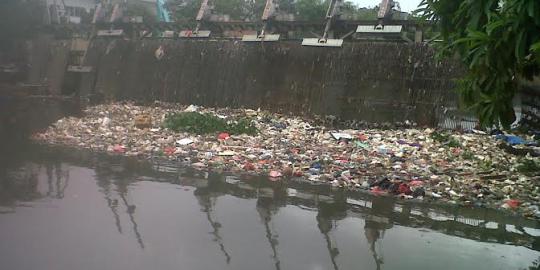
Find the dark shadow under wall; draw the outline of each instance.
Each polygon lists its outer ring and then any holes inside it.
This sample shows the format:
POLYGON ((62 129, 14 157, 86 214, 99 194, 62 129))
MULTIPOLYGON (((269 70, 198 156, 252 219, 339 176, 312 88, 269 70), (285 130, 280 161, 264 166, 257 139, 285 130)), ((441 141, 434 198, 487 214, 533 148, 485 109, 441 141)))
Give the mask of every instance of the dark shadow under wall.
POLYGON ((26 97, 0 96, 0 100, 3 100, 3 104, 0 107, 0 140, 5 141, 11 141, 25 138, 34 133, 45 129, 58 120, 66 116, 75 115, 80 115, 81 110, 78 98, 48 97, 24 96, 26 97))

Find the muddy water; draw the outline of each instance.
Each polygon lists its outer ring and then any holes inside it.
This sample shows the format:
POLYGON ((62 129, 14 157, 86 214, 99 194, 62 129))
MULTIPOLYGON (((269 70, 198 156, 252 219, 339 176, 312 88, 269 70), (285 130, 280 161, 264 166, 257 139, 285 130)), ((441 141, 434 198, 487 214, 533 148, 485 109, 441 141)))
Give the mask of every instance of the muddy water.
POLYGON ((536 269, 540 255, 540 223, 513 217, 496 211, 397 201, 389 198, 333 191, 327 187, 294 183, 270 182, 261 177, 198 173, 169 164, 156 164, 57 148, 53 149, 26 144, 22 146, 4 147, 0 157, 0 269, 80 270, 89 269, 164 269, 206 270, 211 269, 310 269, 490 269, 536 269))

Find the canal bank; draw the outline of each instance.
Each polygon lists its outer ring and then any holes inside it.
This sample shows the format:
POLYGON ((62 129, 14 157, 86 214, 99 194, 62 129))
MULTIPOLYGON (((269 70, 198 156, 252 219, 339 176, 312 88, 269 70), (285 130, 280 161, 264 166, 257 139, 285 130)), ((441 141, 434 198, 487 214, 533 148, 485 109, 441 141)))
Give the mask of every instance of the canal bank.
POLYGON ((0 259, 2 266, 12 270, 43 268, 60 270, 75 269, 199 269, 359 269, 444 269, 511 270, 536 269, 540 258, 540 223, 505 214, 495 210, 405 201, 296 182, 272 182, 263 177, 202 172, 179 166, 173 162, 142 162, 136 159, 64 148, 27 144, 1 156, 0 199, 0 237, 5 240, 0 243, 0 259))
MULTIPOLYGON (((518 138, 501 134, 493 136, 477 130, 461 133, 409 127, 377 129, 359 125, 352 128, 337 127, 325 122, 326 118, 315 120, 275 114, 264 111, 237 109, 214 109, 156 102, 153 106, 138 106, 128 103, 95 106, 87 109, 83 118, 67 118, 60 120, 45 132, 34 136, 35 140, 48 144, 64 145, 117 155, 132 156, 147 160, 170 160, 181 166, 188 166, 203 171, 222 171, 240 174, 268 175, 271 181, 286 182, 292 179, 303 179, 314 184, 324 184, 351 190, 361 190, 375 194, 396 196, 406 200, 441 201, 459 205, 502 209, 534 218, 540 218, 538 206, 539 197, 538 157, 518 156, 507 153, 504 138, 518 138), (239 133, 231 133, 226 129, 198 135, 182 130, 174 131, 165 124, 170 116, 175 114, 186 115, 204 115, 226 123, 250 123, 239 133), (254 134, 241 134, 254 129, 254 134)), ((536 153, 539 148, 514 145, 511 149, 536 153)), ((203 123, 194 122, 187 129, 203 123)))

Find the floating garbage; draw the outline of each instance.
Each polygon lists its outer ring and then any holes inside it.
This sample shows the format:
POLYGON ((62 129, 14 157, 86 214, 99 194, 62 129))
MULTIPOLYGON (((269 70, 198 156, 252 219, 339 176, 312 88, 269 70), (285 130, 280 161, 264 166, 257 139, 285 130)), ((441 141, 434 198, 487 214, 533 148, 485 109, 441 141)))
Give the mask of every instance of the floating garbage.
POLYGON ((218 135, 218 139, 221 140, 226 140, 230 138, 230 134, 228 133, 227 133, 223 132, 225 133, 221 133, 218 135))
POLYGON ((537 142, 531 141, 527 141, 524 139, 518 136, 512 135, 499 134, 495 136, 497 139, 502 140, 513 146, 518 145, 535 145, 536 143, 537 142))
POLYGON ((163 151, 165 155, 170 156, 174 155, 177 149, 173 147, 166 147, 163 151))
POLYGON ((119 153, 125 153, 126 149, 126 147, 122 145, 116 145, 112 148, 112 152, 119 153))
POLYGON ((176 142, 177 144, 182 146, 189 145, 195 142, 193 140, 188 138, 185 138, 177 141, 176 142))
MULTIPOLYGON (((140 115, 135 117, 134 126, 140 129, 151 128, 152 126, 152 119, 150 116, 146 115, 140 115)), ((110 124, 110 119, 106 118, 105 119, 108 120, 106 125, 108 126, 109 122, 110 124)), ((102 124, 103 125, 105 125, 105 120, 104 120, 102 124)))
POLYGON ((254 164, 250 162, 246 162, 243 167, 244 170, 249 171, 254 171, 256 168, 254 164))
POLYGON ((269 176, 272 178, 278 178, 283 176, 281 172, 277 171, 270 171, 269 176))
POLYGON ((331 133, 331 136, 336 140, 340 140, 344 139, 347 140, 351 140, 353 139, 352 135, 344 133, 337 133, 333 132, 335 133, 331 133))
POLYGON ((232 156, 236 155, 236 152, 232 151, 225 151, 221 152, 217 155, 222 156, 232 156))
POLYGON ((521 203, 519 200, 512 200, 514 199, 506 201, 504 205, 503 204, 503 208, 507 208, 514 209, 518 207, 521 203))
POLYGON ((199 107, 195 105, 190 105, 182 111, 187 112, 195 112, 199 110, 199 107))
MULTIPOLYGON (((511 155, 502 144, 520 151, 526 145, 514 143, 529 142, 533 139, 521 134, 520 140, 502 132, 489 133, 475 130, 461 133, 427 129, 337 129, 320 124, 315 120, 281 115, 259 110, 241 109, 211 109, 193 105, 187 106, 160 102, 148 107, 126 103, 101 105, 87 108, 83 118, 70 117, 59 120, 44 132, 34 136, 35 140, 50 144, 57 144, 148 159, 161 158, 189 165, 199 170, 215 170, 265 175, 274 180, 295 177, 348 189, 360 189, 378 195, 394 195, 405 199, 426 200, 441 200, 458 203, 508 209, 531 217, 538 216, 540 196, 540 159, 530 154, 539 149, 529 145, 523 156, 511 155), (189 133, 198 130, 196 126, 173 129, 164 124, 168 116, 180 113, 199 114, 230 129, 209 132, 189 133), (506 139, 497 140, 496 135, 505 135, 506 139), (521 202, 516 204, 508 198, 521 202)), ((197 121, 184 121, 190 125, 198 125, 197 121)))

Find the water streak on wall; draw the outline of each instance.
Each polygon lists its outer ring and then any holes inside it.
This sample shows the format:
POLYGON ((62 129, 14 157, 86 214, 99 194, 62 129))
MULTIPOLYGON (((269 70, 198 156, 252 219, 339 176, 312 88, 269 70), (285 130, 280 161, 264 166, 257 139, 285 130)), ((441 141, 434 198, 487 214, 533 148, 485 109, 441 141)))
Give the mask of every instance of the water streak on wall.
POLYGON ((95 66, 95 72, 81 76, 81 95, 101 93, 110 98, 144 101, 162 100, 209 106, 261 108, 297 114, 335 115, 347 119, 358 119, 372 122, 413 120, 421 124, 433 125, 437 123, 441 107, 456 101, 453 89, 453 80, 460 72, 459 67, 453 63, 437 61, 434 56, 434 50, 427 46, 390 43, 346 43, 343 48, 302 47, 298 42, 264 43, 248 44, 237 41, 109 40, 96 40, 91 44, 85 64, 95 66), (160 46, 164 49, 164 57, 158 60, 154 54, 160 46))

